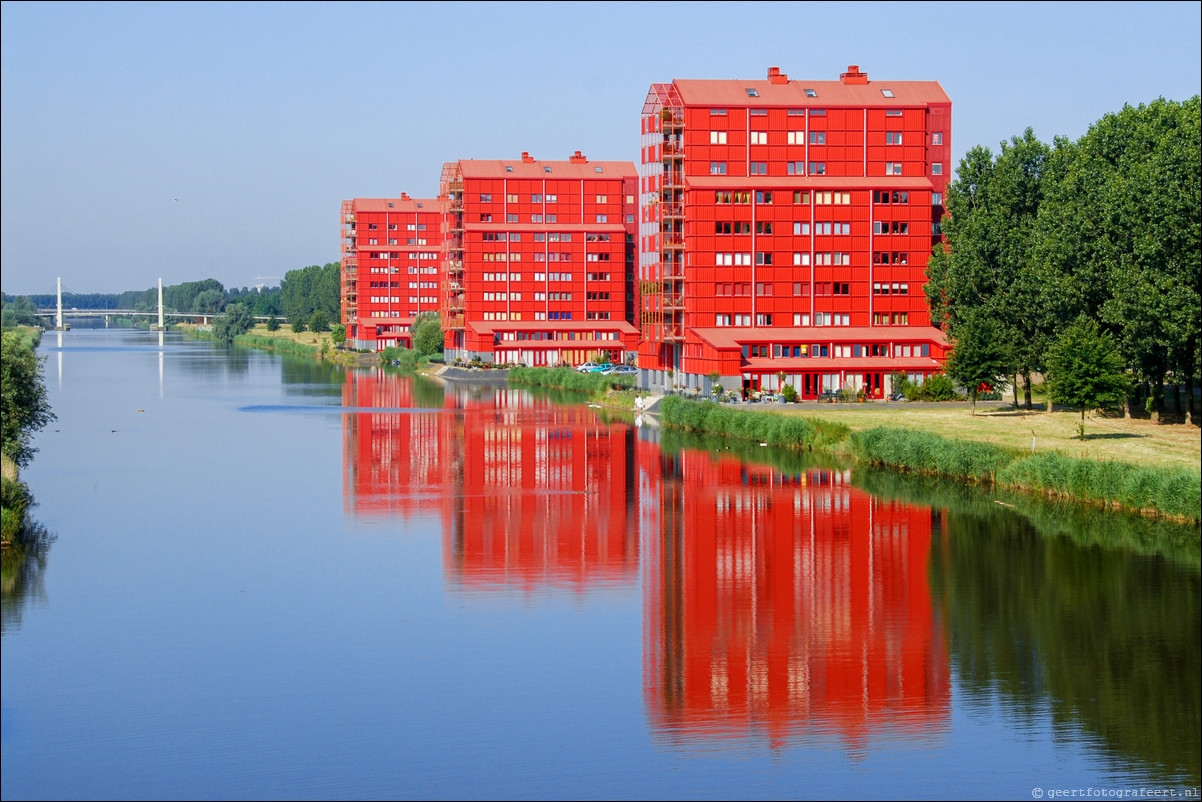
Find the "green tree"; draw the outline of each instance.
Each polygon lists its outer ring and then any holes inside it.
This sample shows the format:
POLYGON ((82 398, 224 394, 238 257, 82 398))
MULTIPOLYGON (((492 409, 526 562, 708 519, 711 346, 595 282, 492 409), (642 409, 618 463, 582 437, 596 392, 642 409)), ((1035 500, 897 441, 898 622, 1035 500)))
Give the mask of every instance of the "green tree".
POLYGON ((1014 364, 1013 354, 1002 334, 1002 325, 993 318, 981 313, 966 318, 958 327, 959 336, 953 341, 953 350, 946 366, 946 373, 955 382, 965 388, 972 403, 971 414, 975 416, 976 400, 984 384, 994 389, 1005 388, 1005 377, 1011 374, 1014 364))
POLYGON ((318 333, 327 331, 329 327, 329 319, 326 313, 322 310, 318 309, 313 312, 309 319, 309 327, 313 332, 318 333))
POLYGON ((444 344, 443 332, 438 314, 426 313, 418 316, 412 325, 410 331, 413 348, 419 355, 426 356, 441 352, 444 344))
POLYGON ((302 317, 307 319, 316 311, 323 311, 327 317, 327 321, 339 319, 341 299, 341 266, 336 262, 322 266, 314 265, 302 269, 288 271, 281 283, 280 292, 282 311, 291 321, 302 317))
POLYGON ((226 309, 225 314, 216 320, 214 326, 214 335, 216 339, 228 345, 233 343, 235 337, 246 333, 253 327, 254 321, 251 313, 247 306, 241 303, 231 303, 226 309))
POLYGON ((331 338, 335 346, 341 346, 346 340, 346 325, 338 324, 331 327, 331 338))
POLYGON ((1050 151, 1028 128, 1023 135, 1002 143, 996 159, 988 147, 973 147, 961 162, 956 179, 949 184, 946 199, 948 214, 942 222, 946 243, 935 246, 929 263, 926 290, 933 320, 952 339, 961 339, 960 327, 971 317, 985 315, 996 321, 998 334, 1009 343, 1013 375, 1024 376, 1026 406, 1031 407, 1030 375, 1041 368, 1041 359, 1060 319, 1060 296, 1043 266, 1032 257, 1038 214, 1044 199, 1046 165, 1050 151))
POLYGON ((304 332, 307 328, 304 320, 298 318, 292 320, 290 324, 293 332, 298 334, 304 332))
POLYGON ((271 314, 266 323, 266 327, 269 332, 274 332, 278 330, 280 325, 278 320, 275 314, 271 314))
POLYGON ((32 299, 27 296, 17 296, 10 301, 5 295, 0 314, 0 325, 4 328, 11 328, 17 326, 36 326, 38 322, 36 316, 36 308, 32 299))
POLYGON ((18 466, 26 466, 36 451, 30 444, 31 435, 56 418, 49 405, 41 371, 42 360, 35 355, 32 349, 22 343, 16 332, 5 331, 0 338, 0 414, 0 450, 18 466))
POLYGON ((224 292, 216 289, 206 289, 195 296, 192 302, 190 311, 199 314, 214 314, 222 311, 225 303, 225 297, 224 292))
POLYGON ((1100 330, 1096 322, 1086 317, 1080 317, 1063 332, 1050 348, 1047 358, 1047 378, 1048 390, 1053 400, 1081 410, 1080 434, 1083 440, 1086 409, 1097 409, 1124 399, 1130 390, 1130 380, 1117 346, 1105 331, 1100 330))
POLYGON ((1106 115, 1076 142, 1058 141, 1051 163, 1053 178, 1039 218, 1037 260, 1047 265, 1063 284, 1059 292, 1073 304, 1064 321, 1083 313, 1112 331, 1126 365, 1151 386, 1154 402, 1158 402, 1162 384, 1170 372, 1186 385, 1192 414, 1194 409, 1192 388, 1200 379, 1199 334, 1202 305, 1199 290, 1202 272, 1202 103, 1197 95, 1182 103, 1160 100, 1106 115))

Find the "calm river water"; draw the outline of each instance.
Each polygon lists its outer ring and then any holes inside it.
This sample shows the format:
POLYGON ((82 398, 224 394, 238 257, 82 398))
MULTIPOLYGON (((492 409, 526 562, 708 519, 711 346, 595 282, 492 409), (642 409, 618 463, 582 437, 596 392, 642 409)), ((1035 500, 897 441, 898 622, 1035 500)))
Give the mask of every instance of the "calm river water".
POLYGON ((447 386, 386 371, 351 372, 317 362, 133 332, 83 330, 43 337, 46 379, 57 420, 36 438, 40 452, 24 474, 51 542, 16 568, 6 563, 3 588, 2 767, 3 798, 1037 798, 1073 788, 1098 797, 1140 789, 1197 793, 1200 771, 1200 565, 1197 531, 899 478, 754 446, 684 438, 599 409, 507 386, 447 386))

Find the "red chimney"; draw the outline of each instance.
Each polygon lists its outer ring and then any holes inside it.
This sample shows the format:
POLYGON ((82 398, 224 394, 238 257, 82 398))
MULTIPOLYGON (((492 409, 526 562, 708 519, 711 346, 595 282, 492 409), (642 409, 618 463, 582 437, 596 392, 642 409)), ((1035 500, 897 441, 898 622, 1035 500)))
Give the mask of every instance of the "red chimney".
POLYGON ((410 198, 407 194, 407 193, 402 192, 401 195, 401 200, 410 200, 410 198))
POLYGON ((768 80, 773 84, 786 84, 788 81, 788 74, 781 74, 779 67, 768 67, 768 80))
POLYGON ((524 163, 531 164, 535 161, 528 152, 522 152, 522 162, 524 163))
POLYGON ((580 150, 576 150, 574 154, 570 157, 569 161, 570 163, 579 164, 587 163, 587 159, 583 156, 580 150))
POLYGON ((845 73, 842 73, 840 77, 842 83, 846 85, 851 85, 855 84, 866 85, 868 82, 868 74, 859 71, 858 65, 850 65, 845 73))

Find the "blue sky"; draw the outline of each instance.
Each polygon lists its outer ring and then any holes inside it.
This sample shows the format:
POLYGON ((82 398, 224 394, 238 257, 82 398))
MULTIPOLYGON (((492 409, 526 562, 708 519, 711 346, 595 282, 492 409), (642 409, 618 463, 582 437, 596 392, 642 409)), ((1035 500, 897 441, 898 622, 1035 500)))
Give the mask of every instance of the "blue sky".
POLYGON ((565 158, 578 148, 594 159, 637 160, 639 114, 649 83, 681 78, 763 78, 772 65, 794 78, 832 79, 854 62, 873 79, 938 80, 952 99, 954 160, 977 143, 991 147, 1030 126, 1041 139, 1079 136, 1103 114, 1160 97, 1181 101, 1202 91, 1202 3, 1183 3, 296 3, 2 3, 0 101, 3 291, 16 294, 53 292, 57 275, 70 292, 115 292, 210 277, 234 287, 338 258, 338 208, 344 197, 435 196, 442 162, 462 158, 565 158))

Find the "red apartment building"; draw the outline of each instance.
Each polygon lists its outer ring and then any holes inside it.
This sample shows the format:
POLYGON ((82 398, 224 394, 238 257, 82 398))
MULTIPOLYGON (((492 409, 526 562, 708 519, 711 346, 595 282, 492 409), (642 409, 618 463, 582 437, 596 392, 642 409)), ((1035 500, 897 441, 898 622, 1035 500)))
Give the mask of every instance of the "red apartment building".
POLYGON ((442 216, 439 200, 413 199, 403 193, 399 199, 375 199, 359 198, 343 201, 340 215, 342 286, 342 321, 347 327, 347 338, 353 348, 377 351, 390 346, 411 347, 410 326, 420 313, 439 313, 442 251, 442 216))
POLYGON ((709 390, 708 373, 717 372, 726 388, 779 389, 781 373, 805 399, 848 386, 878 397, 888 393, 891 373, 903 372, 918 380, 939 370, 948 346, 941 332, 931 326, 923 289, 927 260, 933 244, 939 242, 944 191, 950 171, 951 101, 936 81, 871 81, 853 65, 835 81, 797 81, 770 67, 767 80, 680 80, 651 86, 642 114, 639 251, 640 326, 640 387, 682 385, 709 390))
POLYGON ((539 161, 524 153, 516 160, 461 160, 444 164, 439 193, 445 196, 444 286, 442 318, 447 359, 531 365, 578 364, 598 357, 617 362, 635 354, 639 338, 634 321, 633 273, 637 172, 632 162, 591 162, 578 152, 567 161, 539 161))

